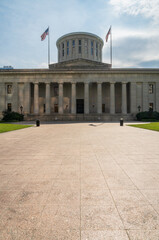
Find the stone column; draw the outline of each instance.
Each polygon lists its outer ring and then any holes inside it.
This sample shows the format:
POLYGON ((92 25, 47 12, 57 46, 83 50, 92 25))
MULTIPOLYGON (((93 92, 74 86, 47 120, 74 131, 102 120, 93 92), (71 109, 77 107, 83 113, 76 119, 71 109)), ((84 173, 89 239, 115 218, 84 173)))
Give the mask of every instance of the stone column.
POLYGON ((111 82, 110 83, 110 114, 115 114, 115 83, 111 82))
POLYGON ((100 114, 102 113, 102 84, 101 83, 97 83, 97 113, 100 114))
POLYGON ((155 86, 156 96, 156 111, 159 112, 159 82, 156 82, 156 88, 155 86))
POLYGON ((149 106, 148 95, 149 94, 148 91, 148 83, 147 82, 143 82, 142 87, 143 85, 143 102, 142 100, 143 104, 143 111, 148 111, 149 110, 149 106))
POLYGON ((130 112, 132 113, 136 113, 137 112, 136 99, 137 95, 136 94, 136 82, 131 82, 130 87, 130 112))
POLYGON ((6 105, 5 98, 5 83, 0 83, 0 117, 2 117, 2 113, 5 109, 6 111, 6 108, 5 103, 6 105))
POLYGON ((72 114, 76 114, 76 83, 72 83, 71 85, 72 89, 71 94, 71 112, 72 114))
POLYGON ((63 114, 63 83, 59 83, 59 105, 58 103, 59 107, 59 114, 63 114))
POLYGON ((89 114, 89 83, 85 83, 84 86, 84 112, 85 114, 89 114))
POLYGON ((39 83, 34 83, 34 114, 39 114, 39 83))
POLYGON ((29 82, 28 82, 24 84, 24 100, 25 98, 24 105, 24 112, 25 114, 29 114, 30 113, 31 103, 31 86, 29 82))
POLYGON ((45 97, 46 97, 45 101, 47 102, 45 102, 46 106, 45 104, 46 108, 46 114, 50 114, 50 83, 46 83, 46 93, 45 97))
POLYGON ((126 83, 124 82, 122 82, 122 112, 123 114, 127 114, 127 98, 126 83))

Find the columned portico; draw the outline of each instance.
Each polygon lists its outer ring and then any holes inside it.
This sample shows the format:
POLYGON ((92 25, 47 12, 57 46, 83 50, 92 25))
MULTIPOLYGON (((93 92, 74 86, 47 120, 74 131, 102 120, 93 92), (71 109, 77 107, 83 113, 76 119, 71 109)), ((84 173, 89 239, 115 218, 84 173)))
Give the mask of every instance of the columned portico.
POLYGON ((34 114, 39 114, 39 83, 34 83, 34 114))
POLYGON ((59 83, 59 114, 63 114, 63 83, 59 83))
POLYGON ((46 114, 50 114, 50 83, 46 83, 46 114))

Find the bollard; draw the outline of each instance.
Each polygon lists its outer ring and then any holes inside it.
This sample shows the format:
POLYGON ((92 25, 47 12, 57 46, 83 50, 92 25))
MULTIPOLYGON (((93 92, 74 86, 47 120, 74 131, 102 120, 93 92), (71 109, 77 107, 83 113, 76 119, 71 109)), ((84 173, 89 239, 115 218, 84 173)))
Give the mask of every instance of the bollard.
POLYGON ((120 126, 123 126, 123 118, 121 118, 120 121, 120 126))
POLYGON ((36 120, 36 126, 39 127, 40 125, 40 120, 36 120))

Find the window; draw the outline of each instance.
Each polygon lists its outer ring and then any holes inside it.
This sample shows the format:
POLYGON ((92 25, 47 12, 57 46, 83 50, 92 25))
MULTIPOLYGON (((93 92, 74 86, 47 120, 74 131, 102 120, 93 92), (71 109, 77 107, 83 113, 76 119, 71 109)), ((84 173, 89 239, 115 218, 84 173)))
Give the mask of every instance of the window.
POLYGON ((64 56, 64 43, 62 43, 62 56, 64 56))
POLYGON ((149 103, 149 111, 153 111, 153 103, 149 103))
POLYGON ((154 90, 153 88, 153 84, 149 84, 149 94, 152 94, 154 90))
POLYGON ((7 85, 7 94, 11 94, 12 92, 12 85, 7 85))
POLYGON ((69 41, 67 41, 67 55, 69 55, 69 41))
POLYGON ((79 54, 81 54, 81 40, 79 40, 79 54))
POLYGON ((96 43, 96 56, 98 56, 98 43, 96 43))
POLYGON ((13 104, 9 103, 7 105, 7 109, 10 113, 12 110, 12 105, 13 104))
POLYGON ((93 41, 91 41, 91 55, 93 55, 93 41))

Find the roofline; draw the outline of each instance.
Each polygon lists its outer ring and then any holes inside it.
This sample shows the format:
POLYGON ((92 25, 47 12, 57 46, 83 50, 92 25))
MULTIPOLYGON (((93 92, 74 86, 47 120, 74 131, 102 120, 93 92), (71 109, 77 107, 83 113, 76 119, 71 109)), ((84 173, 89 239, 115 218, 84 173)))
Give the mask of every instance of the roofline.
POLYGON ((101 41, 104 46, 104 42, 103 39, 98 36, 98 35, 87 32, 73 32, 66 34, 57 39, 56 44, 57 47, 59 41, 66 37, 76 35, 86 35, 97 38, 97 39, 101 41))
POLYGON ((79 70, 71 69, 71 67, 67 69, 66 68, 56 69, 20 69, 4 70, 0 70, 0 75, 5 75, 10 74, 8 75, 15 74, 46 74, 67 73, 72 73, 74 74, 79 73, 83 73, 83 74, 87 73, 92 74, 96 72, 100 74, 107 73, 111 74, 120 73, 134 74, 138 73, 139 74, 148 73, 155 74, 159 74, 159 68, 153 68, 155 69, 149 68, 151 69, 139 68, 116 68, 98 69, 77 69, 79 70))

